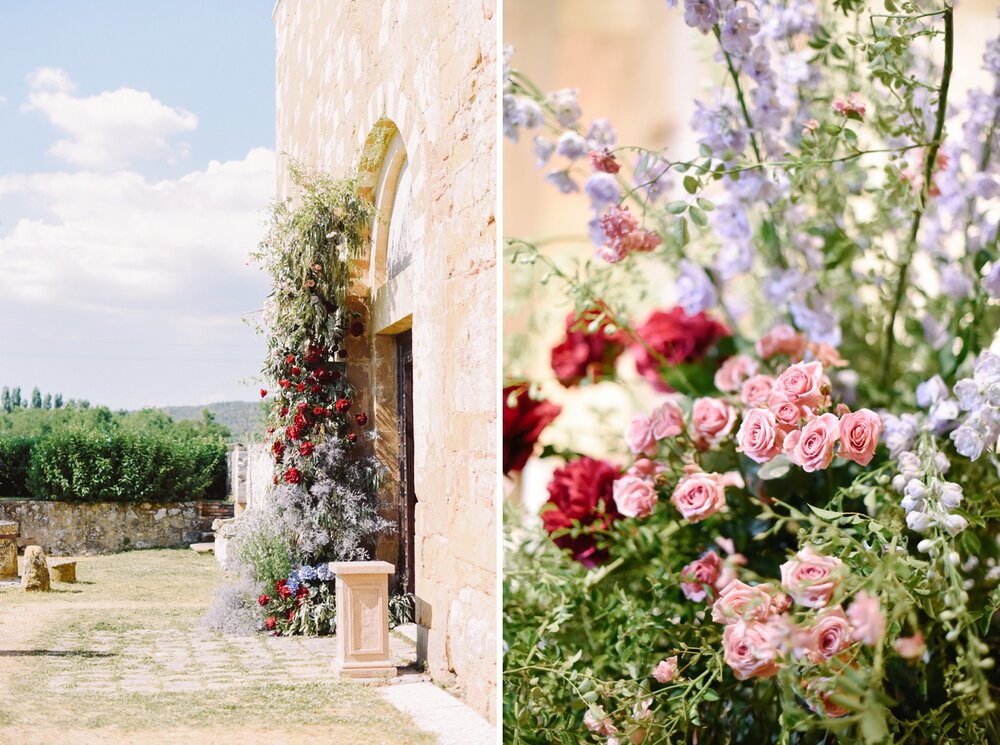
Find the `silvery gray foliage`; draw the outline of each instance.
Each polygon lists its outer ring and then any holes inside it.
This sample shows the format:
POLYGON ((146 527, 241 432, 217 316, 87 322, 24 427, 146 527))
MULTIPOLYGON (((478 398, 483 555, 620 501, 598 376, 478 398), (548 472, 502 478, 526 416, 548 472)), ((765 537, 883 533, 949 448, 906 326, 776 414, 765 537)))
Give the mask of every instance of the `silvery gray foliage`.
POLYGON ((257 608, 257 598, 264 590, 264 584, 242 574, 235 582, 224 584, 216 590, 212 603, 202 620, 202 624, 208 628, 232 636, 252 636, 263 628, 257 608))
POLYGON ((308 489, 299 484, 283 484, 277 487, 273 500, 276 515, 293 539, 293 552, 296 563, 312 564, 318 561, 348 561, 370 559, 368 547, 376 537, 393 529, 393 525, 379 514, 378 486, 381 481, 384 469, 374 457, 356 457, 336 438, 331 437, 317 445, 309 460, 315 480, 308 489))

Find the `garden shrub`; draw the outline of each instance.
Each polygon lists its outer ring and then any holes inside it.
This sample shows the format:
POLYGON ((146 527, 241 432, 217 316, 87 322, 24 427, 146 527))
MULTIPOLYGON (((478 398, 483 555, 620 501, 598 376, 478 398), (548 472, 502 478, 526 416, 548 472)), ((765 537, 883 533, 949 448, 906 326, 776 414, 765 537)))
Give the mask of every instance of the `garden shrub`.
POLYGON ((13 496, 30 495, 36 499, 94 502, 99 501, 167 502, 225 497, 226 446, 221 440, 202 438, 186 440, 127 432, 86 431, 74 429, 52 433, 17 451, 19 468, 24 471, 24 458, 28 455, 26 490, 13 496))
POLYGON ((22 497, 28 494, 28 480, 31 452, 38 438, 32 437, 8 437, 0 439, 0 497, 22 497))

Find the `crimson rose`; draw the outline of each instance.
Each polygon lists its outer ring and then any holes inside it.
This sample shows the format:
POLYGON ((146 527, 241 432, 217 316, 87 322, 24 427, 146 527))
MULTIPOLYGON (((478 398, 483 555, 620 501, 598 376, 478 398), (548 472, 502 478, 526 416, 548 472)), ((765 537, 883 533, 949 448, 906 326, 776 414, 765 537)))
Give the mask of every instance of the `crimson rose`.
POLYGON ((660 391, 669 392, 674 390, 662 380, 660 371, 664 361, 671 366, 700 361, 720 338, 730 336, 729 330, 703 312, 688 316, 680 306, 668 311, 657 310, 652 312, 648 318, 636 331, 643 343, 633 342, 629 350, 635 359, 637 371, 660 391), (660 356, 654 356, 650 348, 660 356))
POLYGON ((526 385, 514 385, 503 388, 503 470, 505 474, 521 471, 532 453, 538 438, 545 427, 552 422, 561 411, 561 407, 549 401, 537 401, 529 398, 526 385), (517 391, 515 407, 509 406, 510 393, 517 391))
POLYGON ((584 530, 583 534, 574 537, 566 533, 553 539, 559 547, 570 551, 575 559, 590 569, 607 560, 607 550, 598 550, 594 533, 598 530, 608 528, 620 515, 613 499, 613 484, 621 474, 618 468, 608 462, 587 457, 582 457, 556 470, 548 486, 549 501, 543 508, 541 516, 545 529, 551 534, 557 531, 571 528, 576 522, 584 530))
POLYGON ((592 332, 588 331, 589 324, 599 317, 599 311, 593 309, 584 312, 579 318, 573 313, 568 314, 566 321, 566 339, 551 349, 551 366, 561 384, 565 387, 570 387, 579 383, 586 378, 595 382, 614 374, 615 363, 625 347, 625 337, 620 331, 608 332, 609 320, 602 319, 597 329, 592 332))

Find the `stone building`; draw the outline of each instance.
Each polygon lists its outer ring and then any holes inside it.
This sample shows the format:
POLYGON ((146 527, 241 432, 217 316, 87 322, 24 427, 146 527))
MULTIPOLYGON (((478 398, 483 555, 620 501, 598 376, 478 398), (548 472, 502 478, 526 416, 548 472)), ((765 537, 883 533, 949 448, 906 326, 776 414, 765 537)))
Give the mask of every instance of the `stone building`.
POLYGON ((352 301, 368 318, 365 335, 348 343, 349 376, 378 431, 375 450, 391 471, 383 496, 401 530, 378 546, 378 557, 397 565, 396 586, 416 593, 419 653, 436 681, 457 686, 471 706, 496 721, 496 286, 496 29, 493 0, 394 0, 390 2, 278 0, 273 15, 276 31, 278 194, 283 198, 289 186, 287 165, 292 160, 338 177, 358 171, 365 191, 379 209, 368 253, 357 263, 352 301))

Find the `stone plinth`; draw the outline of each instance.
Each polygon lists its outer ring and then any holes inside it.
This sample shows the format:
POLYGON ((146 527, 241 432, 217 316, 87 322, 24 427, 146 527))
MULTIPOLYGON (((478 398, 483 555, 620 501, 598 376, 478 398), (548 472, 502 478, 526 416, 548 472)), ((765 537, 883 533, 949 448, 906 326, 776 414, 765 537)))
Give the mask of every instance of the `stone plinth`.
POLYGON ((52 581, 68 583, 73 583, 77 582, 76 571, 76 561, 68 560, 56 560, 50 562, 49 568, 52 581))
POLYGON ((11 580, 16 579, 18 575, 17 552, 17 538, 18 526, 16 522, 0 521, 0 580, 11 580))
POLYGON ((329 566, 336 575, 337 655, 336 669, 343 677, 366 678, 380 678, 395 677, 396 669, 389 657, 388 622, 388 577, 396 572, 394 565, 383 561, 363 562, 334 562, 329 566))
POLYGON ((24 552, 24 572, 21 579, 21 589, 25 591, 50 591, 50 577, 45 554, 40 546, 27 546, 24 552))

